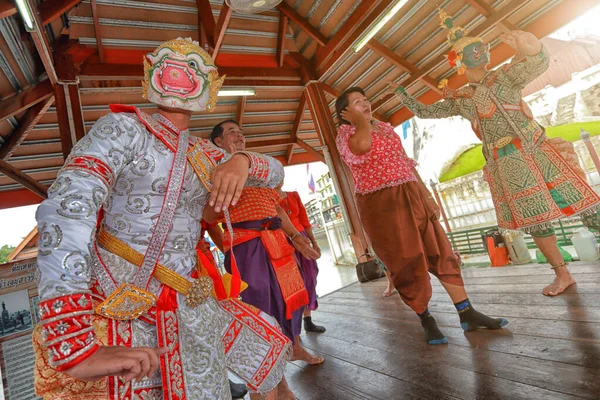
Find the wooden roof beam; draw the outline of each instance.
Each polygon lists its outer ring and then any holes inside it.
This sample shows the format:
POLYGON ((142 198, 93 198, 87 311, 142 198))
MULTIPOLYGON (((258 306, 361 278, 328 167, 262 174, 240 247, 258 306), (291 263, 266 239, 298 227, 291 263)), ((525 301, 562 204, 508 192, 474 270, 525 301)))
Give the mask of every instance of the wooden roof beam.
POLYGON ((63 14, 67 12, 72 8, 81 2, 81 0, 46 0, 39 5, 38 9, 42 25, 45 26, 49 24, 58 18, 63 14))
POLYGON ((320 152, 301 139, 296 139, 296 144, 302 148, 308 153, 312 155, 319 161, 326 163, 326 161, 324 155, 320 152))
MULTIPOLYGON (((411 74, 418 72, 418 68, 413 64, 409 62, 404 58, 387 47, 380 42, 372 38, 366 45, 370 49, 405 71, 411 74)), ((433 90, 441 94, 443 92, 438 88, 436 80, 425 74, 421 79, 425 84, 433 90)))
MULTIPOLYGON (((495 12, 493 8, 488 4, 481 0, 464 0, 468 4, 478 12, 485 17, 488 18, 495 12)), ((499 24, 504 26, 510 30, 519 30, 516 26, 511 23, 507 21, 505 21, 499 24)))
POLYGON ((97 7, 96 0, 90 0, 91 4, 92 14, 94 25, 94 29, 95 33, 96 41, 99 57, 101 63, 104 63, 104 52, 102 42, 102 38, 97 7))
POLYGON ((326 46, 328 41, 327 37, 314 27, 303 17, 299 13, 286 3, 283 2, 278 5, 279 10, 284 14, 292 21, 296 23, 303 31, 313 39, 321 46, 326 46))
POLYGON ((359 38, 368 28, 395 0, 383 0, 379 1, 371 0, 363 0, 337 33, 331 38, 325 47, 318 49, 314 59, 316 70, 321 76, 329 70, 351 46, 355 40, 359 38))
MULTIPOLYGON (((539 38, 543 38, 594 7, 600 5, 600 0, 581 0, 577 2, 561 3, 554 7, 543 15, 526 26, 522 29, 532 33, 539 38)), ((506 44, 502 44, 491 50, 491 67, 498 65, 514 55, 516 51, 506 44)), ((390 122, 396 126, 409 119, 413 115, 405 106, 390 117, 390 122)), ((467 83, 467 78, 463 75, 454 74, 449 79, 448 87, 453 88, 457 88, 462 86, 467 83)), ((417 99, 425 104, 432 104, 439 100, 441 96, 429 90, 417 99)), ((515 1, 506 6, 514 5, 515 1)), ((475 34, 479 36, 480 32, 475 34)))
POLYGON ((307 105, 307 99, 306 94, 304 91, 301 96, 298 109, 294 120, 292 129, 291 134, 291 144, 287 150, 286 155, 287 164, 291 163, 296 140, 300 125, 301 125, 307 105))
POLYGON ((27 89, 10 98, 0 101, 0 121, 2 121, 16 115, 41 102, 50 98, 53 94, 53 88, 51 83, 48 79, 33 87, 27 89))
POLYGON ((29 132, 32 130, 54 101, 54 97, 52 96, 45 100, 31 107, 21 120, 18 125, 6 140, 6 141, 0 148, 0 159, 5 160, 11 157, 11 156, 19 145, 23 142, 29 132))
POLYGON ((215 48, 215 38, 214 33, 216 28, 214 16, 212 12, 212 8, 210 4, 209 0, 196 0, 196 3, 198 11, 198 36, 200 40, 203 34, 207 43, 210 48, 215 48))
POLYGON ((283 67, 285 53, 286 43, 286 39, 288 28, 289 19, 285 15, 280 9, 278 35, 277 56, 278 66, 283 67))
POLYGON ((17 13, 18 11, 16 7, 12 1, 6 0, 0 0, 0 19, 8 17, 13 15, 17 13))
POLYGON ((254 141, 250 142, 250 141, 246 143, 246 148, 248 149, 252 149, 268 147, 275 146, 288 145, 292 143, 289 139, 271 139, 269 140, 254 141))
POLYGON ((238 122, 238 126, 241 128, 243 124, 243 118, 245 109, 246 101, 246 96, 241 96, 238 100, 237 108, 236 113, 236 121, 238 122))
POLYGON ((71 130, 67 105, 67 100, 65 91, 65 87, 61 84, 57 84, 54 91, 55 95, 55 105, 59 129, 60 138, 63 156, 65 160, 66 160, 73 146, 73 140, 71 134, 71 130))
POLYGON ((47 188, 43 185, 33 178, 22 172, 18 169, 13 166, 6 161, 0 159, 0 172, 7 176, 31 191, 36 194, 43 199, 47 198, 47 188))
POLYGON ((214 49, 212 55, 213 60, 215 60, 223 43, 224 37, 231 18, 232 13, 232 9, 224 1, 220 12, 219 19, 216 26, 214 36, 214 42, 215 40, 214 49))
MULTIPOLYGON (((108 64, 86 63, 81 66, 79 74, 80 79, 87 80, 110 80, 123 79, 132 80, 143 79, 143 66, 139 64, 108 64)), ((300 79, 300 73, 298 69, 286 67, 280 68, 233 67, 219 67, 219 73, 227 75, 226 81, 230 78, 289 78, 300 79)))
MULTIPOLYGON (((500 10, 493 14, 482 23, 469 32, 468 35, 473 36, 479 36, 497 25, 516 11, 526 5, 522 0, 512 0, 500 10)), ((411 75, 412 76, 401 84, 406 88, 422 78, 442 63, 447 61, 443 54, 439 56, 411 75)), ((372 109, 377 110, 386 104, 396 96, 393 94, 388 94, 380 100, 373 104, 372 109)))

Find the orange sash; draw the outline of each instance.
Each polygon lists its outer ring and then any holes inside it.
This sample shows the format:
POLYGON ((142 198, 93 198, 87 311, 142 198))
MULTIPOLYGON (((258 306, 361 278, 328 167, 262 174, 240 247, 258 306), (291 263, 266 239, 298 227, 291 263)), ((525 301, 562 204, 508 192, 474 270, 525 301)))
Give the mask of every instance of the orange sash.
MULTIPOLYGON (((286 307, 286 318, 291 319, 293 312, 308 304, 308 293, 305 288, 302 277, 294 256, 295 248, 288 243, 285 235, 282 230, 254 230, 234 228, 233 247, 256 238, 260 238, 267 252, 269 258, 273 266, 278 283, 282 293, 286 307)), ((225 251, 229 251, 232 246, 230 235, 225 235, 224 242, 225 251)))

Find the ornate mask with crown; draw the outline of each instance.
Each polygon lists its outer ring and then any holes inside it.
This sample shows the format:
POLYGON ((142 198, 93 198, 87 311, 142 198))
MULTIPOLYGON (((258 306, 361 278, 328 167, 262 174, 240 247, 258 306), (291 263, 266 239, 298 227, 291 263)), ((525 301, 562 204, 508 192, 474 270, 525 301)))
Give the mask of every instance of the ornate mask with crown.
POLYGON ((473 36, 467 36, 466 31, 463 27, 455 26, 451 17, 445 12, 438 8, 439 16, 441 22, 441 26, 449 30, 447 36, 448 41, 452 46, 451 51, 445 56, 451 66, 457 69, 458 74, 464 74, 467 68, 475 68, 489 64, 490 58, 489 45, 485 44, 481 38, 473 36))
POLYGON ((193 111, 213 111, 216 105, 218 92, 223 83, 225 77, 219 77, 217 69, 210 55, 190 38, 177 38, 177 39, 165 42, 152 52, 147 54, 144 59, 144 69, 143 96, 150 102, 170 108, 193 111))

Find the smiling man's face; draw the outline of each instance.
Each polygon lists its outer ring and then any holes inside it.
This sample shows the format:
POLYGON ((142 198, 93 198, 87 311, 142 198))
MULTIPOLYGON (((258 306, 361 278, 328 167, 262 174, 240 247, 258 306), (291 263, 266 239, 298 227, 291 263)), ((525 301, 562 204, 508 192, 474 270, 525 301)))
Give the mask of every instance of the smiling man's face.
POLYGON ((237 151, 243 151, 245 148, 245 140, 242 129, 236 124, 232 122, 226 122, 221 125, 223 132, 222 136, 215 139, 217 146, 222 148, 229 153, 233 153, 237 151))

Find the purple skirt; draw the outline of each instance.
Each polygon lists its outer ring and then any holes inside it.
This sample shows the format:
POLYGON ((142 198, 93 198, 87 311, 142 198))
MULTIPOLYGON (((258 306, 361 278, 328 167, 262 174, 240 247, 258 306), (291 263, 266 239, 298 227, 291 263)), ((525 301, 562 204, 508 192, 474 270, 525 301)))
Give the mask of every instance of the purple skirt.
MULTIPOLYGON (((309 296, 309 304, 305 307, 309 310, 316 310, 318 307, 317 295, 316 290, 318 270, 317 261, 306 258, 297 250, 295 254, 303 278, 304 284, 309 296)), ((308 239, 308 236, 304 230, 299 233, 308 239)))
MULTIPOLYGON (((269 259, 268 254, 260 238, 256 238, 236 246, 233 249, 242 280, 248 284, 248 288, 243 291, 241 295, 243 301, 256 307, 277 320, 284 334, 293 342, 301 332, 303 308, 296 310, 292 315, 292 320, 286 319, 286 312, 284 300, 272 265, 269 259)), ((250 229, 260 227, 266 220, 233 223, 233 228, 250 229)), ((225 269, 231 274, 231 256, 230 251, 225 254, 225 269)))

